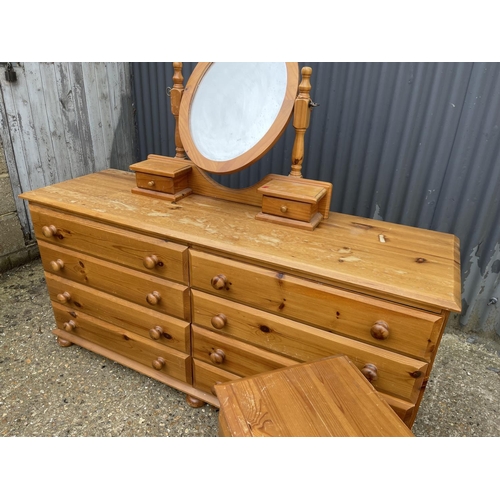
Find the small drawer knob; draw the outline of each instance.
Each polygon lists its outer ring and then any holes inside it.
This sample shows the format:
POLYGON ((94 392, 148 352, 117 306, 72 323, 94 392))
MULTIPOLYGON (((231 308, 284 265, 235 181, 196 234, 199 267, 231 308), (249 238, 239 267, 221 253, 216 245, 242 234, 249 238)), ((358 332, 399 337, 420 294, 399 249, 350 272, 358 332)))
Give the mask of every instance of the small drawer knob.
POLYGON ((56 236, 57 232, 57 228, 53 225, 48 225, 50 226, 43 226, 42 228, 42 232, 45 237, 50 238, 56 236))
POLYGON ((227 317, 222 313, 220 313, 215 316, 212 317, 211 322, 212 326, 217 329, 221 329, 225 327, 227 323, 227 317))
POLYGON ((147 302, 152 305, 156 305, 160 302, 161 298, 160 292, 154 291, 150 293, 149 293, 146 298, 147 302))
POLYGON ((54 271, 62 271, 60 270, 64 269, 64 262, 60 259, 56 259, 58 260, 52 261, 50 262, 50 266, 53 270, 54 271))
POLYGON ((224 363, 225 358, 225 354, 223 350, 219 349, 215 349, 210 355, 210 359, 211 359, 213 363, 220 364, 224 363))
POLYGON ((72 320, 69 321, 64 323, 63 327, 66 332, 70 332, 74 330, 76 327, 76 323, 72 320))
POLYGON ((153 368, 157 370, 161 370, 164 368, 166 363, 164 358, 160 357, 156 358, 158 359, 153 360, 152 364, 153 368))
POLYGON ((143 260, 143 265, 148 269, 153 269, 160 263, 159 258, 155 255, 148 255, 150 256, 146 256, 143 260))
POLYGON ((162 327, 158 326, 155 326, 155 327, 149 330, 149 334, 152 339, 155 340, 159 340, 162 336, 166 335, 162 327))
POLYGON ((379 340, 383 340, 387 338, 389 335, 389 324, 384 321, 380 320, 380 321, 375 322, 371 328, 370 332, 372 337, 379 340))
POLYGON ((378 372, 377 368, 374 364, 370 363, 367 363, 361 370, 362 374, 371 382, 376 381, 378 377, 378 372))
POLYGON ((70 302, 71 300, 71 296, 69 292, 65 291, 57 295, 57 299, 60 303, 64 304, 70 302))
POLYGON ((149 187, 154 187, 155 185, 155 181, 153 180, 149 180, 151 181, 147 181, 149 182, 147 183, 149 187))
POLYGON ((286 213, 288 209, 289 208, 285 205, 282 205, 280 209, 280 210, 282 213, 286 213))
POLYGON ((221 274, 214 276, 211 281, 211 284, 214 289, 219 290, 224 289, 227 285, 227 279, 225 275, 221 274))

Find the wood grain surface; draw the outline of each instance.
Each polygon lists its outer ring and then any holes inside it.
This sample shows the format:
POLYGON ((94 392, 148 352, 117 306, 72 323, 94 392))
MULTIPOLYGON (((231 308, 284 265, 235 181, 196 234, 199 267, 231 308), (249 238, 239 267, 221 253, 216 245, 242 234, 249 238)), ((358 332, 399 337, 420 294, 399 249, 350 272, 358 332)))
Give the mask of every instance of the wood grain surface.
POLYGON ((229 437, 337 437, 414 436, 410 431, 345 356, 339 356, 238 380, 215 385, 215 390, 220 402, 220 434, 229 437))
POLYGON ((244 260, 262 265, 272 263, 275 270, 286 272, 291 269, 296 274, 367 294, 440 313, 441 309, 457 311, 461 310, 461 289, 458 239, 453 235, 337 213, 333 213, 311 233, 297 229, 254 220, 257 209, 251 206, 194 195, 187 197, 174 204, 140 195, 131 196, 131 190, 135 185, 134 174, 115 170, 108 170, 40 189, 21 196, 35 204, 44 205, 82 215, 98 221, 157 237, 184 243, 189 238, 191 244, 222 253, 234 253, 244 260))

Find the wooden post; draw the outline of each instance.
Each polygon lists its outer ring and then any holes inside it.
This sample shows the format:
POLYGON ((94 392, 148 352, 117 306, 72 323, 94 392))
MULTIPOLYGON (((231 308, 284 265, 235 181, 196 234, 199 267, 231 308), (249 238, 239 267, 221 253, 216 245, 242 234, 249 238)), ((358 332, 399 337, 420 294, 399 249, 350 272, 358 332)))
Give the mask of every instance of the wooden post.
POLYGON ((304 154, 304 139, 305 133, 309 125, 311 108, 310 105, 311 100, 310 95, 311 86, 310 79, 312 72, 312 68, 308 67, 303 67, 301 71, 302 76, 302 80, 299 86, 299 93, 295 101, 293 124, 296 131, 295 139, 292 152, 292 163, 290 176, 303 177, 301 172, 304 154))
POLYGON ((176 158, 186 158, 186 154, 181 141, 178 122, 179 112, 181 100, 184 89, 183 83, 182 66, 182 62, 173 62, 174 73, 173 77, 174 87, 170 90, 171 106, 171 110, 175 120, 175 132, 176 158))

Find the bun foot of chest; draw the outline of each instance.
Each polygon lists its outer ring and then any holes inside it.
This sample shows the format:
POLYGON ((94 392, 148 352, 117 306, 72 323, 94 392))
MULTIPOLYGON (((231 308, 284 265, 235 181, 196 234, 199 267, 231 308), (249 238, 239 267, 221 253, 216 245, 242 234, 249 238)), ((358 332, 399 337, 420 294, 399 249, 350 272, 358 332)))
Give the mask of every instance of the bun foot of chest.
POLYGON ((186 396, 186 401, 188 405, 194 408, 198 408, 204 406, 205 404, 205 402, 193 396, 189 395, 186 396))
POLYGON ((59 345, 59 346, 64 347, 69 347, 73 345, 74 344, 70 341, 64 339, 60 337, 57 337, 57 341, 59 345))

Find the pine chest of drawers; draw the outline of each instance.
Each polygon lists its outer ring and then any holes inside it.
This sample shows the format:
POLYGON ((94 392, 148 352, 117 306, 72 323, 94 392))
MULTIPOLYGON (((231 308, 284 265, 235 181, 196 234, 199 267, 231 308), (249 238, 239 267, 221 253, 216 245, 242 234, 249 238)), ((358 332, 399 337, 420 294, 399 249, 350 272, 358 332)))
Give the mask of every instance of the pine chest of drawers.
POLYGON ((57 325, 55 333, 61 346, 76 343, 185 392, 193 405, 197 400, 218 406, 214 384, 334 355, 347 355, 409 427, 413 424, 449 313, 460 310, 459 242, 455 236, 332 212, 312 233, 255 220, 255 207, 194 194, 174 203, 131 193, 136 181, 132 173, 108 170, 22 194, 28 200, 57 325))

